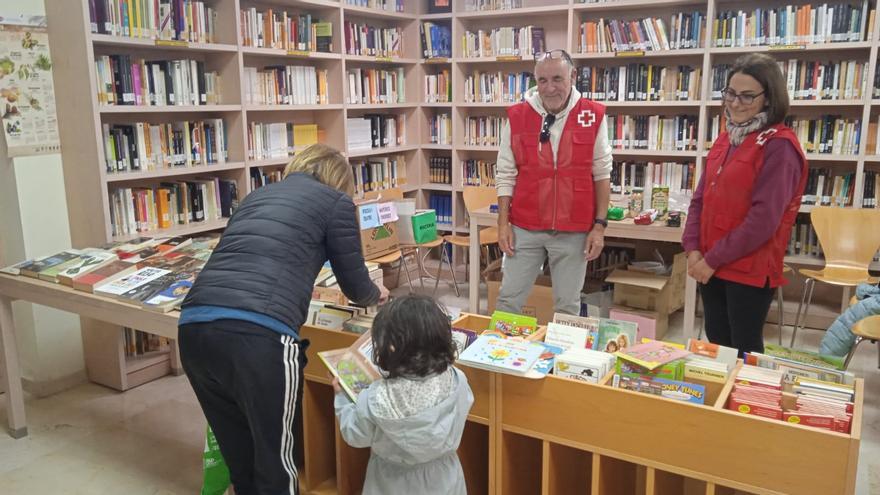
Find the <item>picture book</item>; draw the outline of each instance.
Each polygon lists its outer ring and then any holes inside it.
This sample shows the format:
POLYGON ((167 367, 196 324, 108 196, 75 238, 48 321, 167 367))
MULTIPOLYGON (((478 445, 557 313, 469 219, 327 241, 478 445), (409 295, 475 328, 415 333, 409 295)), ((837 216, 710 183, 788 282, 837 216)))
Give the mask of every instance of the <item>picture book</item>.
POLYGON ((366 389, 375 381, 382 377, 372 360, 372 341, 370 332, 366 332, 360 337, 348 348, 319 352, 318 356, 333 376, 339 379, 340 386, 349 398, 356 403, 359 393, 366 389))
POLYGON ((677 360, 669 362, 651 370, 629 361, 622 359, 616 359, 615 366, 615 371, 617 375, 628 377, 650 376, 674 380, 681 380, 683 377, 683 360, 677 360))
POLYGON ((562 347, 543 342, 537 342, 545 348, 540 356, 530 372, 546 375, 551 372, 550 371, 554 369, 555 359, 565 351, 562 347))
POLYGON ((653 370, 662 365, 676 360, 681 359, 690 354, 690 352, 667 344, 661 341, 652 341, 647 343, 633 345, 619 350, 614 354, 619 358, 634 363, 649 370, 653 370))
POLYGON ((489 331, 496 331, 510 337, 528 337, 535 333, 538 327, 536 318, 534 317, 499 311, 494 311, 491 317, 489 331))
POLYGON ((613 353, 621 349, 629 347, 636 342, 638 328, 636 324, 624 321, 599 318, 598 340, 596 350, 613 353))
POLYGON ((606 375, 610 372, 614 365, 616 358, 610 354, 598 351, 587 349, 569 349, 556 358, 554 373, 556 376, 594 383, 598 383, 606 375))
POLYGON ((732 369, 736 364, 738 356, 738 350, 734 348, 719 345, 702 340, 692 339, 688 339, 686 349, 692 353, 694 357, 701 357, 726 364, 728 370, 732 369))
POLYGON ((582 328, 587 330, 591 333, 598 333, 599 319, 592 317, 586 317, 571 315, 563 313, 554 313, 553 318, 553 322, 573 327, 582 328))
POLYGON ((540 343, 500 338, 492 335, 481 335, 458 357, 458 362, 475 367, 519 375, 524 375, 530 370, 545 351, 544 346, 540 343))
POLYGON ((477 339, 477 333, 468 329, 454 327, 451 330, 453 343, 456 345, 458 356, 470 345, 477 339))
POLYGON ((100 250, 87 251, 83 256, 79 257, 75 263, 69 266, 57 275, 58 282, 69 287, 73 285, 73 279, 78 276, 92 271, 114 260, 118 259, 114 253, 100 250))
POLYGON ((544 338, 545 342, 562 347, 565 349, 593 349, 596 342, 597 334, 597 330, 556 322, 554 321, 547 324, 547 331, 544 338))
POLYGON ((844 370, 844 357, 821 355, 817 353, 798 349, 792 349, 767 343, 763 354, 811 365, 812 366, 832 369, 837 370, 844 370))
POLYGON ((622 377, 615 375, 614 382, 614 386, 625 389, 643 393, 646 393, 684 402, 699 404, 705 404, 705 387, 698 384, 647 376, 637 377, 622 377))

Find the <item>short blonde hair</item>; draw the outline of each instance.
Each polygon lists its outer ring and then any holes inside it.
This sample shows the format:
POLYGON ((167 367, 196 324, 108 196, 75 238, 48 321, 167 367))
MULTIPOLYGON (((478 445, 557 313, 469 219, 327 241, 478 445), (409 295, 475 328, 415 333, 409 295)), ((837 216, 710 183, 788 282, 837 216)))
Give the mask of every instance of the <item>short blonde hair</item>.
POLYGON ((350 196, 354 196, 355 190, 354 179, 352 169, 347 160, 338 150, 323 144, 313 144, 298 152, 290 163, 286 166, 283 174, 285 178, 292 173, 301 172, 310 174, 324 184, 340 191, 350 196))

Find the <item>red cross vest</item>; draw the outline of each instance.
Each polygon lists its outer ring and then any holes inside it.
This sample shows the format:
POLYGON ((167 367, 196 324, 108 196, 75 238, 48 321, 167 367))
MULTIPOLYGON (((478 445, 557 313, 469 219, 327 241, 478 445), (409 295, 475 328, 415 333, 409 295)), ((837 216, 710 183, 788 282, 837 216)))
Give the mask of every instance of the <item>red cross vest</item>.
POLYGON ((539 137, 543 122, 542 116, 532 108, 528 102, 521 102, 509 108, 508 113, 511 136, 511 145, 518 173, 511 202, 510 221, 513 225, 529 230, 551 230, 577 232, 591 231, 595 217, 594 185, 592 172, 593 150, 599 128, 605 113, 605 106, 581 97, 569 113, 560 140, 555 165, 550 141, 541 144, 539 137))
POLYGON ((781 124, 776 124, 763 131, 750 133, 727 161, 726 159, 730 145, 728 134, 724 131, 718 138, 708 154, 700 225, 700 250, 705 253, 744 221, 751 206, 752 190, 764 164, 764 145, 771 139, 787 139, 794 145, 801 157, 801 174, 795 196, 790 200, 780 223, 771 239, 755 251, 731 263, 717 268, 714 274, 717 278, 763 288, 769 280, 770 287, 774 288, 787 283, 782 274, 783 262, 792 227, 797 216, 808 175, 807 161, 796 136, 791 129, 781 124))

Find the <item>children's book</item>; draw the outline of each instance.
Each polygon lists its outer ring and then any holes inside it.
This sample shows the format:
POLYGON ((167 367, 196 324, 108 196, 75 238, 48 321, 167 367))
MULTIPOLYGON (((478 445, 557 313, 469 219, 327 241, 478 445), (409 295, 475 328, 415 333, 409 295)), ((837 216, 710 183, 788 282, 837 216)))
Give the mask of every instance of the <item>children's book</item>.
POLYGON ((481 335, 458 358, 459 362, 470 366, 513 374, 522 376, 529 372, 546 349, 541 343, 501 338, 493 335, 481 335))
POLYGON ((612 353, 630 346, 636 344, 637 332, 638 328, 635 323, 624 321, 599 318, 598 341, 597 345, 594 349, 605 352, 612 353))
POLYGON ((835 356, 823 355, 813 352, 803 350, 793 349, 771 344, 766 344, 764 354, 770 356, 781 358, 806 364, 817 367, 827 368, 837 370, 845 370, 844 362, 846 358, 835 356))
POLYGON ((499 311, 494 311, 490 322, 489 331, 496 331, 510 337, 528 337, 534 334, 537 329, 537 319, 534 317, 499 311))
POLYGON ((456 346, 458 355, 462 355, 460 354, 477 339, 477 333, 468 329, 454 327, 451 329, 453 342, 456 346))
POLYGON ((334 377, 338 378, 341 387, 351 400, 356 402, 360 392, 366 389, 375 381, 381 378, 381 374, 373 361, 371 332, 367 331, 362 335, 348 348, 319 352, 319 357, 334 377))
POLYGON ((565 351, 562 347, 550 344, 546 342, 538 342, 545 348, 530 373, 537 373, 541 375, 547 375, 554 367, 555 361, 558 356, 565 351))
POLYGON ((664 364, 689 356, 690 352, 667 344, 661 341, 653 341, 626 347, 615 353, 618 358, 634 363, 649 370, 653 370, 664 364))
POLYGON ((548 323, 544 341, 551 344, 563 347, 565 349, 592 349, 595 344, 597 336, 597 330, 556 322, 548 323))
POLYGON ((608 374, 614 365, 616 358, 610 354, 598 351, 587 349, 571 349, 556 358, 554 373, 556 376, 594 383, 598 383, 604 376, 608 374))
POLYGON ((693 354, 687 358, 699 358, 711 360, 725 365, 728 371, 733 369, 736 364, 738 356, 738 350, 734 348, 719 345, 702 340, 692 339, 688 339, 687 344, 687 350, 693 354))
POLYGON ((698 404, 705 404, 705 387, 702 385, 691 383, 646 376, 636 377, 622 377, 615 375, 614 382, 614 386, 634 391, 656 395, 671 399, 698 404))

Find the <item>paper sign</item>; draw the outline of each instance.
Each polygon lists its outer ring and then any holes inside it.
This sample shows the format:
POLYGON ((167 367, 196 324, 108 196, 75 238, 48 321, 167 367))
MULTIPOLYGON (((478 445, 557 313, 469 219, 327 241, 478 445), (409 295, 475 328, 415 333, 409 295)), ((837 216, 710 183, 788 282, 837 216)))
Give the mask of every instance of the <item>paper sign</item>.
POLYGON ((370 204, 362 205, 358 208, 360 217, 360 226, 361 230, 365 230, 378 227, 381 225, 377 203, 372 203, 370 204))
POLYGON ((386 203, 380 203, 378 206, 379 217, 382 224, 391 222, 395 222, 398 220, 398 216, 397 211, 395 205, 391 201, 386 203))

